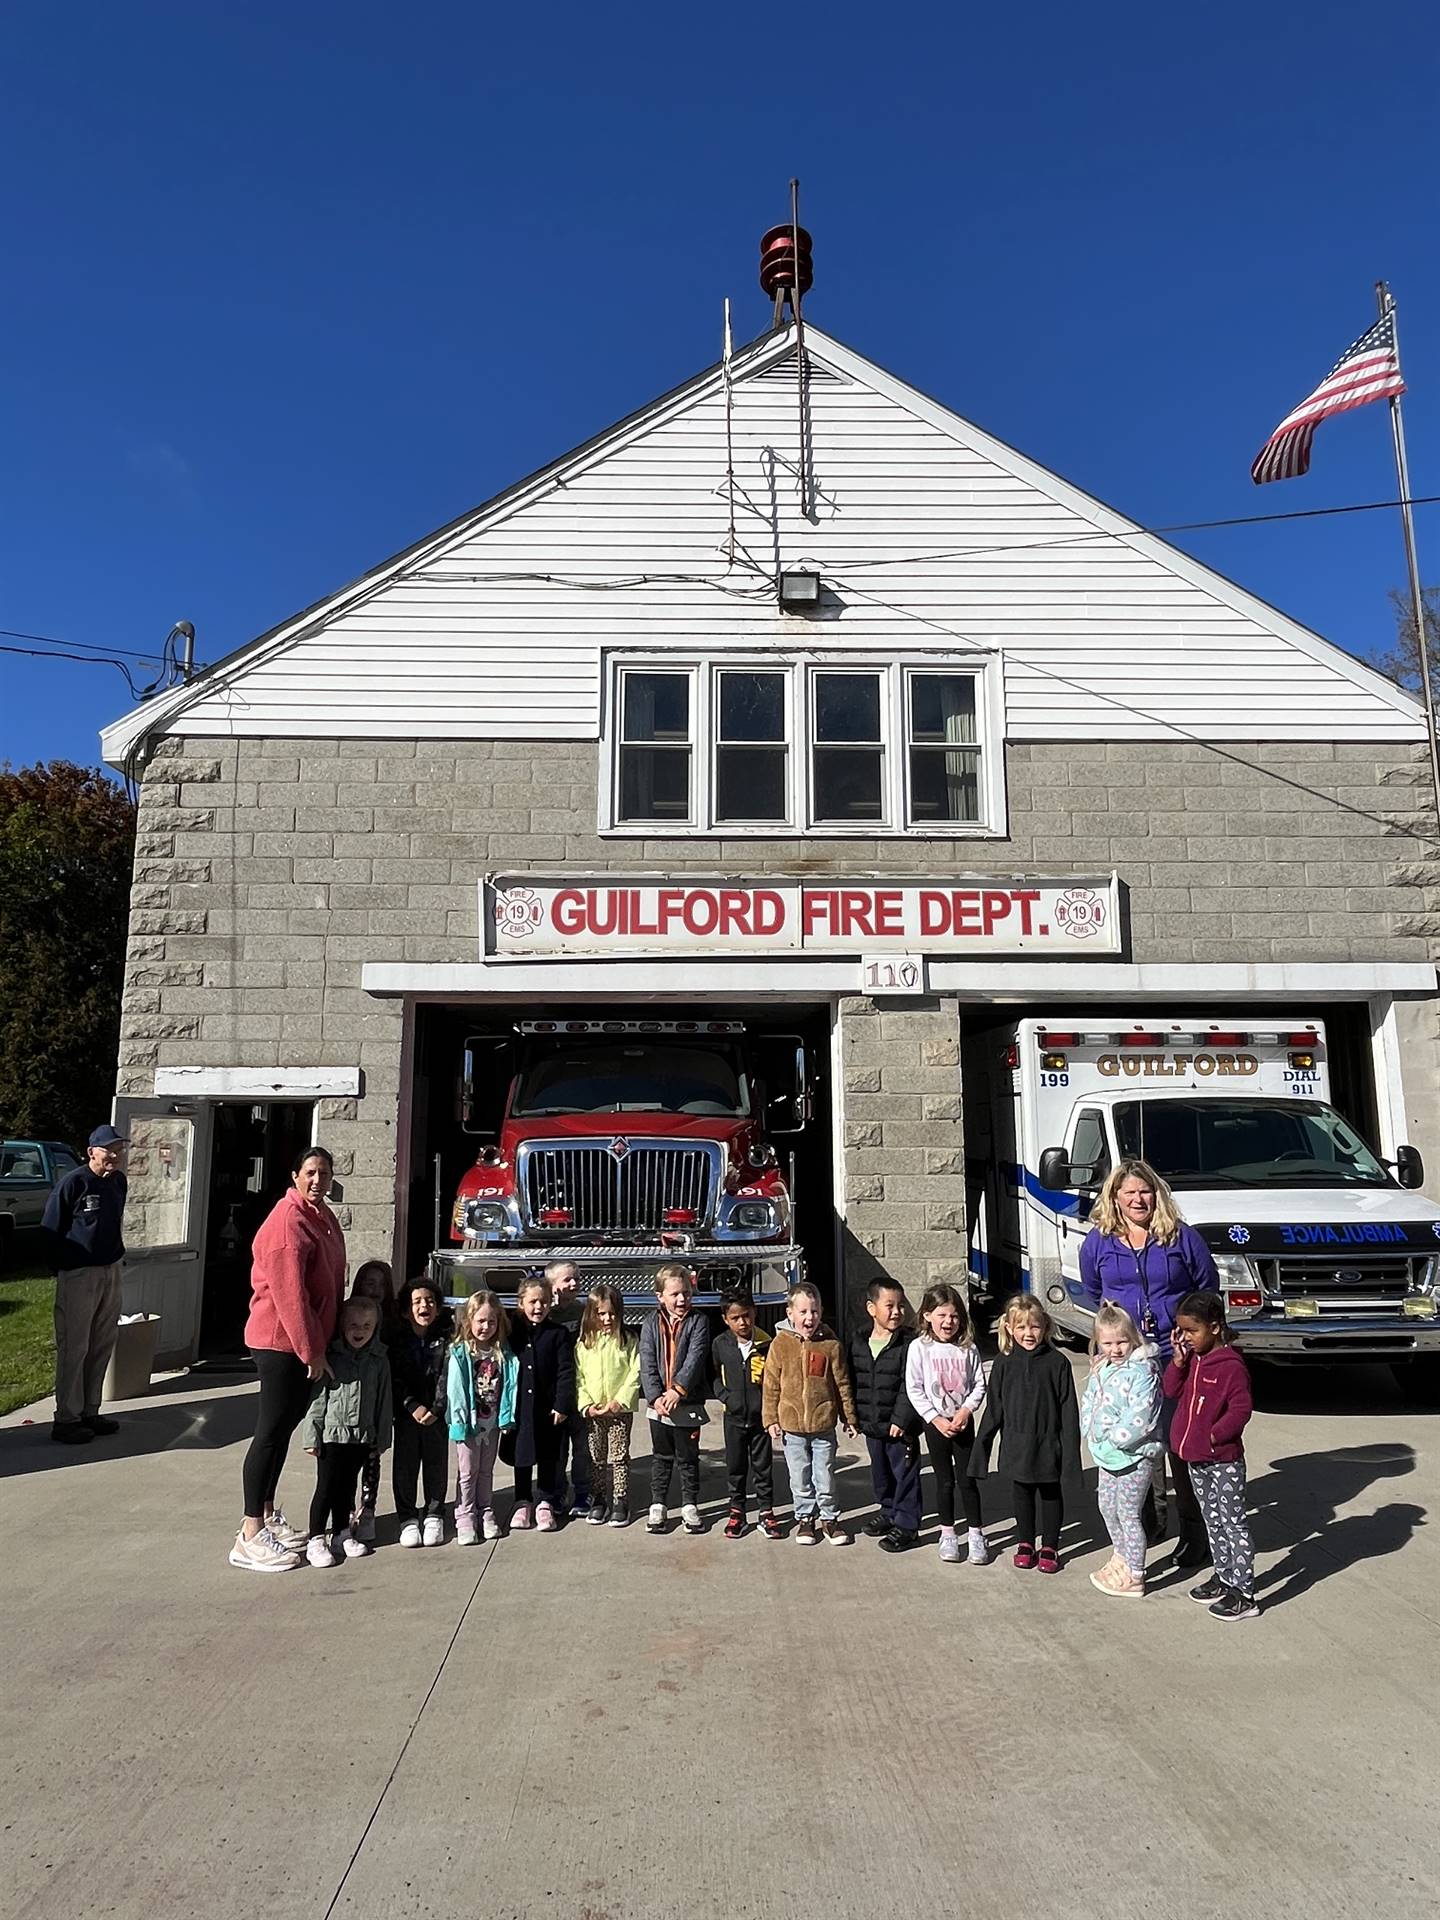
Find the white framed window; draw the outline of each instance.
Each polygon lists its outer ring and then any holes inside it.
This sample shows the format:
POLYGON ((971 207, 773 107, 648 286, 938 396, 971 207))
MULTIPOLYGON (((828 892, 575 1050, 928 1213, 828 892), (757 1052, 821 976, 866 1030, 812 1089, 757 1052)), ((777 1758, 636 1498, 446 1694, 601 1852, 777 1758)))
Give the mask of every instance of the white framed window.
POLYGON ((774 657, 612 657, 607 664, 607 719, 602 741, 601 831, 618 835, 811 836, 1000 836, 1004 835, 1003 695, 999 657, 935 651, 890 658, 831 655, 777 661, 774 657))

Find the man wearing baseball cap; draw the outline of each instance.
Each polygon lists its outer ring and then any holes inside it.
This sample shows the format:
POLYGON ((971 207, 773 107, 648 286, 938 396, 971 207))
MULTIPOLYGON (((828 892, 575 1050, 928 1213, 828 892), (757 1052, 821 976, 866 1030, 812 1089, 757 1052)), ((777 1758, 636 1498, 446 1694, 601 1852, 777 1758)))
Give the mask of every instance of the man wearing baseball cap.
POLYGON ((56 1347, 56 1406, 51 1439, 64 1444, 85 1444, 118 1431, 118 1422, 100 1415, 103 1378, 116 1344, 121 1302, 122 1222, 128 1184, 121 1168, 126 1138, 111 1125, 101 1125, 90 1135, 86 1164, 65 1176, 51 1192, 43 1219, 57 1276, 54 1312, 56 1347))

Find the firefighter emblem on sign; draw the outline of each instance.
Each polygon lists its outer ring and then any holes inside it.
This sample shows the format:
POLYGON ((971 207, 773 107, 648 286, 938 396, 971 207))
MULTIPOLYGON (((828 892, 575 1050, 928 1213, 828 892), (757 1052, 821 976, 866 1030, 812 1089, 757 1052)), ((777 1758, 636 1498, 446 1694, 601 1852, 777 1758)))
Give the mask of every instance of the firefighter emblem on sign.
POLYGON ((1059 930, 1070 937, 1083 940, 1096 936, 1105 925, 1108 915, 1108 908, 1103 898, 1090 888, 1072 888, 1064 891, 1053 910, 1053 920, 1059 930))
POLYGON ((529 888, 515 888, 503 891, 497 890, 494 895, 494 918, 497 937, 510 940, 523 940, 529 937, 539 928, 543 915, 542 904, 537 894, 529 888))

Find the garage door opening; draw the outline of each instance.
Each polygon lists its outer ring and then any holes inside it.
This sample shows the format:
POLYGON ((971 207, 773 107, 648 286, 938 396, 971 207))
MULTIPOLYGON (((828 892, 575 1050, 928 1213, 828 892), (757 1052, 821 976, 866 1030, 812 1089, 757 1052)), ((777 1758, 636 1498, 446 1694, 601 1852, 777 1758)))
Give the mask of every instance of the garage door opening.
POLYGON ((598 1149, 644 1128, 636 1116, 655 1110, 704 1147, 714 1168, 724 1160, 726 1138, 742 1131, 771 1150, 793 1206, 792 1240, 802 1248, 806 1270, 831 1301, 836 1273, 835 1146, 830 1062, 832 1013, 828 1003, 618 1004, 421 1004, 415 1011, 406 1249, 407 1271, 423 1272, 433 1250, 460 1250, 453 1231, 462 1184, 476 1206, 508 1207, 537 1269, 566 1249, 665 1224, 705 1247, 718 1205, 763 1207, 766 1187, 725 1200, 715 1185, 684 1194, 662 1186, 669 1174, 623 1146, 613 1165, 597 1167, 598 1149), (544 1148, 533 1147, 512 1191, 483 1175, 484 1156, 496 1151, 508 1112, 514 1138, 520 1117, 544 1148), (565 1029, 576 1030, 571 1059, 566 1057, 565 1029))

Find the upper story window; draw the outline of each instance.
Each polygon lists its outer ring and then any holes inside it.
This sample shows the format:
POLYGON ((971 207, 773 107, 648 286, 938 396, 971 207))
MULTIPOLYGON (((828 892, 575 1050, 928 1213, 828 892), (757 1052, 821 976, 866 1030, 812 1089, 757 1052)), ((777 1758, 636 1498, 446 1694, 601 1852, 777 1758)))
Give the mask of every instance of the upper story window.
POLYGON ((910 832, 981 836, 1004 832, 999 665, 993 658, 964 662, 919 655, 883 663, 846 658, 784 663, 736 659, 612 662, 601 810, 602 830, 624 833, 890 835, 910 832))

